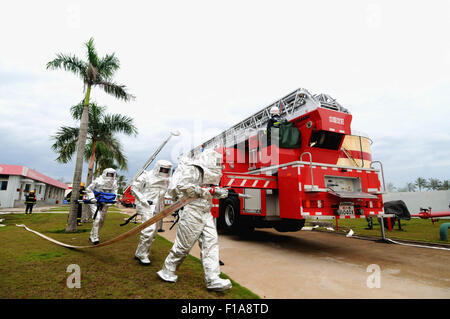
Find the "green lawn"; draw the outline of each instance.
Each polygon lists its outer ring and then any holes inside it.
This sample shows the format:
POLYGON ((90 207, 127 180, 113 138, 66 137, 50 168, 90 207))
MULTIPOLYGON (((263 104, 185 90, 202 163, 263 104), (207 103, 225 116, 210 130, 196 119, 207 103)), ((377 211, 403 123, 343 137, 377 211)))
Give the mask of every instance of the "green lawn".
MULTIPOLYGON (((409 220, 402 220, 401 223, 402 230, 398 230, 397 222, 392 231, 388 231, 387 226, 385 229, 386 237, 393 239, 401 239, 426 242, 445 243, 450 244, 450 241, 440 241, 439 228, 443 223, 450 223, 450 220, 446 219, 437 220, 433 225, 430 219, 413 219, 409 220)), ((345 231, 352 229, 356 235, 379 237, 381 238, 381 232, 380 225, 375 217, 373 220, 373 230, 366 230, 367 222, 364 217, 361 219, 340 219, 339 224, 340 230, 345 231)))
MULTIPOLYGON (((70 209, 70 205, 61 205, 63 206, 53 207, 46 210, 43 210, 43 212, 47 212, 62 211, 67 211, 67 213, 70 209)), ((120 208, 119 210, 116 206, 109 206, 108 211, 111 212, 120 212, 120 208)))
MULTIPOLYGON (((197 258, 188 255, 177 273, 179 277, 177 283, 169 283, 161 281, 156 273, 161 267, 173 244, 158 235, 153 245, 151 255, 152 264, 146 267, 141 265, 133 258, 138 241, 138 234, 109 246, 85 250, 66 249, 14 225, 23 224, 50 237, 63 242, 76 245, 87 245, 91 224, 80 226, 77 233, 65 233, 67 214, 48 214, 42 213, 30 215, 19 214, 3 215, 5 227, 0 227, 0 298, 168 298, 260 298, 256 295, 233 281, 233 288, 225 292, 213 292, 206 290, 201 263, 197 258), (67 289, 66 281, 69 274, 66 270, 69 264, 78 264, 81 269, 81 288, 67 289)), ((123 227, 119 226, 125 216, 117 213, 109 213, 99 236, 104 241, 114 237, 136 226, 131 223, 123 227)), ((223 274, 222 278, 229 278, 223 274)))

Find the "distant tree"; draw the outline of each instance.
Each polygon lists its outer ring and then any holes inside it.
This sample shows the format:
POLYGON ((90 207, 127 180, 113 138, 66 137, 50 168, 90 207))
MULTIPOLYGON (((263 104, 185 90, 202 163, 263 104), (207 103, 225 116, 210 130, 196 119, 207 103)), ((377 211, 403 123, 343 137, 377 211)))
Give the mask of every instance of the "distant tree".
POLYGON ((386 190, 389 192, 395 192, 396 190, 396 188, 393 183, 387 183, 386 186, 386 190))
MULTIPOLYGON (((120 163, 114 156, 115 155, 107 151, 102 148, 98 148, 97 151, 101 152, 103 156, 98 156, 95 161, 95 168, 94 173, 96 178, 97 177, 102 173, 104 169, 108 168, 112 168, 116 170, 121 169, 126 169, 126 167, 124 168, 120 163)), ((119 141, 115 141, 116 147, 118 151, 118 153, 122 153, 121 148, 119 141)), ((126 161, 126 157, 122 160, 126 161)))
POLYGON ((415 192, 416 190, 416 185, 413 183, 411 182, 409 182, 406 184, 406 188, 408 192, 415 192))
POLYGON ((422 191, 422 188, 426 188, 427 184, 427 183, 426 179, 419 177, 415 180, 415 185, 419 188, 419 192, 422 191))
POLYGON ((118 189, 118 193, 122 195, 125 190, 126 185, 127 187, 127 181, 125 176, 123 175, 118 175, 117 177, 118 189))
POLYGON ((450 180, 444 180, 442 183, 441 188, 439 189, 444 190, 449 190, 450 188, 450 180))
POLYGON ((430 190, 438 190, 442 186, 442 182, 439 179, 435 178, 429 178, 427 183, 426 188, 430 190))

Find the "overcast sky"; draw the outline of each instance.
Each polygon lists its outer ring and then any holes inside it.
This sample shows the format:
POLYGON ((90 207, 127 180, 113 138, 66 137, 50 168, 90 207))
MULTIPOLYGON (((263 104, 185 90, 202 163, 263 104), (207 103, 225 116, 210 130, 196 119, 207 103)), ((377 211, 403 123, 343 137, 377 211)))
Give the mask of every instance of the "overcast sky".
POLYGON ((84 43, 93 37, 99 55, 115 52, 121 63, 121 68, 114 77, 115 82, 126 85, 136 97, 136 101, 125 103, 114 99, 96 88, 90 96, 99 104, 107 106, 109 111, 133 117, 140 134, 136 137, 120 137, 130 164, 125 176, 132 177, 170 132, 178 128, 183 134, 172 139, 159 157, 175 161, 178 153, 227 128, 294 90, 303 86, 312 93, 328 93, 353 114, 353 129, 367 133, 373 140, 372 157, 383 162, 386 180, 400 187, 418 177, 450 179, 450 1, 210 1, 40 1, 9 1, 2 4, 0 12, 1 43, 0 48, 0 163, 24 165, 55 178, 63 178, 67 183, 73 179, 74 163, 58 164, 51 149, 51 136, 63 125, 77 125, 70 117, 69 108, 83 98, 83 85, 77 77, 67 72, 45 70, 46 63, 55 58, 56 53, 70 53, 85 58, 84 43))

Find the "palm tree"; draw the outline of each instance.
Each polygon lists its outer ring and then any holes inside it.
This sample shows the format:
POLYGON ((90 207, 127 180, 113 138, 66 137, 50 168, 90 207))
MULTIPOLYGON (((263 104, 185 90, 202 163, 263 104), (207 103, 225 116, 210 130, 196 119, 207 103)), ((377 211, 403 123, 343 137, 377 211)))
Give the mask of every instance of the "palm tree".
POLYGON ((395 188, 394 184, 389 182, 389 183, 386 184, 386 190, 389 192, 395 192, 396 190, 396 186, 395 188))
POLYGON ((437 190, 441 188, 442 184, 442 183, 439 179, 433 178, 429 178, 428 183, 426 187, 429 189, 433 190, 437 190))
MULTIPOLYGON (((85 153, 85 159, 89 158, 89 165, 86 185, 89 185, 92 181, 94 165, 96 158, 108 157, 112 157, 113 162, 117 163, 117 168, 123 170, 127 170, 127 160, 123 153, 121 143, 114 137, 114 133, 123 133, 127 135, 137 135, 138 131, 133 122, 132 118, 118 114, 103 114, 106 108, 98 106, 94 103, 90 104, 93 112, 89 111, 89 123, 88 134, 89 138, 85 153), (92 112, 92 121, 91 119, 92 112)), ((75 119, 80 120, 82 115, 83 105, 79 104, 71 108, 72 115, 75 119)))
POLYGON ((409 182, 406 184, 406 188, 408 192, 415 192, 416 188, 416 185, 414 183, 410 182, 409 182))
POLYGON ((117 177, 118 189, 118 193, 122 195, 125 190, 126 185, 127 187, 127 181, 125 176, 123 175, 118 175, 117 177))
POLYGON ((426 188, 427 184, 427 183, 426 179, 419 177, 418 177, 415 182, 415 185, 419 188, 419 192, 423 189, 421 188, 426 188))
MULTIPOLYGON (((123 170, 127 170, 127 159, 123 153, 121 144, 114 136, 115 133, 124 133, 127 135, 137 135, 137 130, 133 123, 133 119, 119 114, 105 114, 106 107, 101 107, 94 103, 90 103, 89 110, 89 123, 87 141, 85 152, 85 161, 89 162, 88 175, 87 173, 86 186, 92 182, 94 163, 100 159, 107 158, 111 167, 123 170)), ((51 148, 59 154, 57 161, 62 163, 66 163, 70 161, 74 153, 78 135, 78 128, 64 126, 52 137, 55 141, 51 148)), ((71 108, 72 118, 80 120, 83 108, 83 104, 78 104, 71 108)), ((89 219, 87 207, 83 207, 82 221, 86 223, 89 219)))
MULTIPOLYGON (((114 137, 114 133, 123 133, 127 135, 137 135, 137 128, 134 126, 132 118, 118 114, 105 114, 105 107, 98 106, 94 103, 90 103, 89 110, 89 123, 87 139, 88 143, 86 145, 84 154, 85 160, 89 162, 89 167, 86 185, 89 185, 92 181, 94 163, 102 158, 108 158, 110 165, 123 170, 127 170, 127 160, 123 152, 122 147, 118 139, 114 137)), ((75 146, 77 142, 79 129, 75 127, 62 126, 59 131, 52 137, 55 141, 51 148, 58 153, 57 161, 61 163, 66 163, 70 161, 75 151, 75 146)), ((82 103, 71 108, 72 116, 76 119, 80 120, 83 107, 82 103)))
POLYGON ((441 186, 441 190, 449 190, 450 188, 450 180, 444 180, 444 181, 441 186))
POLYGON ((108 149, 102 144, 96 149, 97 155, 95 161, 94 176, 97 177, 101 174, 104 169, 109 168, 125 170, 127 169, 127 159, 123 154, 122 147, 120 143, 117 139, 113 139, 109 142, 114 145, 114 151, 112 152, 108 149))
POLYGON ((54 60, 47 63, 47 69, 62 69, 73 73, 81 78, 84 84, 85 93, 84 102, 76 148, 77 155, 72 186, 71 205, 66 232, 75 232, 77 228, 76 218, 77 210, 76 200, 78 199, 82 170, 84 154, 88 128, 88 112, 91 89, 96 86, 100 87, 108 94, 112 95, 121 100, 128 101, 135 97, 128 93, 126 87, 112 82, 112 78, 115 72, 119 69, 120 65, 119 61, 114 54, 108 54, 101 58, 99 57, 95 48, 93 37, 85 44, 87 51, 87 62, 73 55, 59 53, 54 60))

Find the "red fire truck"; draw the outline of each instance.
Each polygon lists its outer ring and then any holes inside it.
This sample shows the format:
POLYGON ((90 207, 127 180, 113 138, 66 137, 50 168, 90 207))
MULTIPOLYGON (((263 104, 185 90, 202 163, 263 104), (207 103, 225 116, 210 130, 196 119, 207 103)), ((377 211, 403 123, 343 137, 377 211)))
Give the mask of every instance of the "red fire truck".
POLYGON ((223 175, 220 186, 229 189, 229 192, 250 195, 245 198, 231 195, 227 198, 213 201, 212 213, 218 220, 218 227, 241 233, 252 231, 255 227, 262 228, 272 227, 281 232, 298 231, 305 225, 305 219, 334 219, 376 217, 384 214, 381 184, 379 176, 380 170, 374 168, 370 152, 370 139, 360 134, 351 133, 352 114, 327 94, 312 95, 305 89, 300 88, 190 151, 187 155, 194 159, 204 148, 213 148, 223 154, 223 175), (285 126, 297 130, 298 142, 296 147, 284 147, 281 142, 284 137, 281 126, 278 132, 271 131, 278 139, 267 141, 267 124, 271 116, 268 111, 274 106, 278 107, 285 126))
POLYGON ((131 193, 131 186, 128 186, 124 192, 124 194, 120 197, 118 201, 124 206, 127 207, 134 207, 135 205, 135 199, 133 195, 131 193))

